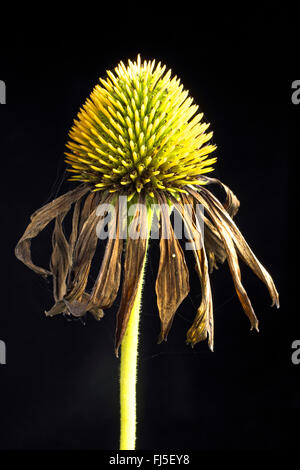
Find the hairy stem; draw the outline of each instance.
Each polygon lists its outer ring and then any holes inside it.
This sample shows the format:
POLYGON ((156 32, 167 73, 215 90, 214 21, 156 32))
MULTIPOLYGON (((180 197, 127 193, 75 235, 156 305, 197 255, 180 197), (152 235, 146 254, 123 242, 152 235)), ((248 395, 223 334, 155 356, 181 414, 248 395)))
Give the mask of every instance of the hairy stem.
MULTIPOLYGON (((142 292, 148 244, 148 237, 145 257, 143 267, 139 281, 137 294, 135 300, 130 316, 126 331, 121 346, 120 384, 120 407, 121 423, 120 432, 120 450, 134 450, 136 439, 136 394, 137 372, 138 348, 139 330, 139 326, 142 292)), ((148 209, 148 235, 150 231, 152 216, 150 209, 148 209)))

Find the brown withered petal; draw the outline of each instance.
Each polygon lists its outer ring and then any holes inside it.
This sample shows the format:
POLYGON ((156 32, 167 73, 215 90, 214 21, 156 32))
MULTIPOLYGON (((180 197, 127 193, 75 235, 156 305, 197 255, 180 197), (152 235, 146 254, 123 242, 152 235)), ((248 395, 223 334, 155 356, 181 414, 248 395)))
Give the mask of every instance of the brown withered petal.
POLYGON ((45 311, 45 315, 48 317, 52 317, 59 314, 64 313, 68 310, 67 309, 65 302, 62 300, 60 300, 55 303, 49 311, 45 311))
MULTIPOLYGON (((80 199, 75 204, 73 212, 72 223, 72 229, 68 244, 63 231, 62 223, 66 214, 64 213, 57 216, 52 238, 53 245, 53 249, 50 266, 53 277, 53 293, 56 303, 49 312, 45 312, 47 316, 52 316, 61 313, 66 313, 75 316, 83 316, 88 310, 90 311, 96 307, 92 304, 88 305, 87 301, 80 301, 85 294, 82 286, 85 287, 84 281, 87 280, 89 270, 86 269, 86 264, 84 264, 87 277, 83 279, 81 286, 78 282, 78 273, 75 272, 78 254, 78 241, 80 241, 79 247, 81 247, 83 242, 81 237, 78 236, 80 209, 80 199), (64 303, 58 303, 61 299, 64 303)), ((89 213, 92 219, 91 212, 99 200, 99 196, 92 193, 88 195, 89 204, 85 200, 84 208, 88 207, 83 216, 84 223, 87 219, 89 213)), ((94 316, 99 316, 98 310, 94 316)), ((82 219, 80 227, 83 228, 82 219)), ((86 236, 87 229, 83 232, 86 236)), ((83 253, 79 249, 80 256, 83 253)))
POLYGON ((53 276, 53 294, 55 301, 62 300, 65 294, 67 289, 66 282, 71 262, 70 248, 63 231, 62 223, 67 212, 65 212, 58 215, 55 220, 55 225, 54 230, 52 236, 52 243, 53 249, 50 264, 50 269, 53 276))
POLYGON ((258 332, 258 321, 253 309, 251 302, 242 284, 241 279, 241 275, 239 265, 238 258, 233 241, 230 234, 226 228, 222 223, 222 221, 215 213, 212 208, 207 209, 212 219, 217 226, 225 247, 227 255, 227 259, 234 283, 236 291, 242 306, 251 323, 251 329, 255 328, 258 332))
POLYGON ((84 292, 81 302, 76 301, 72 302, 69 302, 65 299, 56 302, 50 310, 45 312, 45 315, 51 317, 55 316, 55 315, 63 313, 77 317, 81 317, 85 315, 88 310, 93 316, 96 320, 100 320, 104 315, 103 311, 100 307, 91 304, 89 295, 84 292))
POLYGON ((223 264, 226 259, 226 253, 223 242, 218 233, 211 222, 204 216, 205 225, 204 236, 204 242, 208 259, 209 264, 209 268, 210 274, 214 269, 218 269, 217 262, 223 264))
POLYGON ((100 320, 104 315, 103 310, 99 307, 90 303, 90 299, 88 294, 84 293, 81 299, 81 301, 74 300, 73 302, 69 302, 65 299, 64 298, 64 302, 67 308, 67 312, 73 316, 76 317, 81 317, 85 315, 88 310, 94 316, 96 320, 100 320))
POLYGON ((175 237, 173 229, 170 221, 167 202, 165 196, 156 193, 157 199, 160 206, 161 231, 160 244, 160 259, 158 272, 156 282, 157 303, 161 322, 161 330, 158 342, 166 341, 170 329, 177 309, 189 292, 190 288, 189 283, 189 274, 184 255, 180 245, 178 241, 175 237))
POLYGON ((96 230, 96 226, 98 222, 97 209, 96 205, 100 202, 98 193, 94 193, 94 208, 83 224, 76 243, 73 256, 73 262, 70 280, 71 285, 65 298, 68 302, 80 301, 87 285, 92 260, 95 253, 98 240, 96 230))
POLYGON ((209 347, 213 352, 214 344, 214 330, 213 307, 212 296, 206 255, 204 249, 202 249, 197 251, 198 268, 199 278, 200 279, 202 296, 200 306, 198 307, 196 315, 192 325, 187 333, 187 342, 193 346, 197 343, 204 340, 208 337, 208 343, 209 347))
POLYGON ((84 184, 52 201, 33 213, 31 217, 31 221, 17 245, 15 249, 15 253, 16 257, 31 269, 40 275, 46 276, 51 275, 51 272, 41 267, 36 266, 32 261, 30 249, 31 247, 31 240, 37 236, 50 222, 60 214, 68 211, 73 203, 82 198, 89 190, 88 185, 84 184))
POLYGON ((104 308, 108 308, 111 307, 117 296, 120 284, 121 264, 121 258, 123 245, 123 241, 120 237, 120 230, 123 219, 123 214, 119 215, 119 200, 117 197, 115 204, 115 210, 111 224, 111 230, 106 245, 104 257, 96 280, 92 290, 90 298, 91 302, 104 308))
POLYGON ((66 282, 67 286, 67 290, 70 285, 71 279, 71 270, 74 260, 73 258, 74 254, 74 250, 77 239, 79 226, 80 210, 81 200, 78 200, 75 204, 74 206, 72 218, 72 230, 69 239, 69 267, 66 282))
POLYGON ((84 315, 86 312, 87 311, 91 313, 97 321, 104 317, 104 313, 101 307, 97 305, 92 303, 90 300, 90 296, 86 292, 82 295, 81 302, 82 304, 86 306, 86 311, 82 313, 84 315))
POLYGON ((71 261, 73 258, 73 254, 78 234, 79 229, 79 225, 80 209, 81 200, 78 200, 75 204, 74 206, 72 220, 72 230, 69 239, 69 250, 71 257, 71 261))
POLYGON ((68 314, 69 314, 75 317, 81 317, 85 315, 87 311, 87 309, 88 303, 81 300, 82 301, 79 301, 75 300, 71 302, 67 301, 69 300, 63 299, 68 312, 68 314))
MULTIPOLYGON (((81 213, 80 212, 80 206, 78 205, 81 201, 77 202, 74 207, 72 222, 72 230, 69 242, 69 247, 71 262, 69 268, 67 287, 67 298, 70 300, 80 298, 84 290, 83 286, 87 284, 88 277, 92 259, 97 245, 97 241, 89 230, 88 224, 92 222, 93 226, 97 223, 96 210, 100 198, 99 194, 92 192, 85 199, 81 213), (85 274, 82 279, 82 285, 78 281, 79 275, 76 271, 76 267, 85 255, 85 250, 84 243, 89 240, 90 242, 86 252, 87 260, 81 273, 84 272, 85 274), (77 288, 74 287, 77 281, 77 288), (78 256, 81 259, 78 261, 78 256)), ((82 313, 85 307, 86 306, 82 305, 82 313)), ((103 200, 107 197, 104 194, 103 200)), ((90 303, 91 309, 93 304, 90 303)))
POLYGON ((145 197, 140 192, 137 208, 132 220, 129 228, 126 246, 126 252, 124 266, 124 278, 123 282, 121 303, 117 315, 117 321, 115 337, 115 353, 117 357, 120 345, 124 336, 136 296, 146 254, 147 240, 146 230, 148 230, 147 223, 147 210, 145 204, 145 197), (138 232, 140 236, 137 238, 138 232))
POLYGON ((257 328, 257 321, 250 302, 244 289, 241 283, 241 279, 236 248, 239 255, 249 266, 254 272, 267 286, 274 305, 279 306, 279 298, 273 280, 269 274, 259 262, 247 244, 239 230, 227 212, 219 201, 206 188, 202 188, 199 193, 191 189, 189 191, 205 208, 213 221, 222 238, 227 253, 227 257, 234 281, 237 293, 244 309, 250 319, 252 327, 257 328))
POLYGON ((272 306, 276 305, 279 309, 279 296, 272 278, 267 271, 258 260, 252 251, 234 222, 227 212, 223 210, 223 208, 219 201, 205 188, 203 192, 209 202, 218 212, 218 214, 222 220, 230 234, 236 247, 238 253, 241 258, 266 285, 269 291, 270 296, 272 300, 272 306))
POLYGON ((213 307, 211 288, 208 268, 208 264, 202 233, 197 228, 192 217, 184 208, 183 204, 188 204, 193 207, 193 201, 184 195, 182 195, 181 200, 177 202, 175 198, 171 198, 175 208, 182 217, 182 219, 189 233, 189 240, 193 245, 193 251, 196 261, 196 265, 201 287, 201 302, 192 325, 188 331, 187 336, 187 343, 190 343, 193 347, 196 343, 208 338, 208 345, 213 352, 214 336, 214 330, 213 307))
MULTIPOLYGON (((204 216, 205 225, 204 236, 204 240, 205 246, 210 268, 210 274, 214 269, 218 269, 217 263, 223 264, 226 259, 226 251, 223 243, 218 232, 214 227, 212 223, 204 216)), ((225 191, 226 195, 226 199, 224 203, 222 203, 223 208, 226 210, 231 217, 235 216, 239 209, 240 203, 238 199, 230 189, 218 179, 203 176, 203 179, 207 181, 210 184, 217 184, 225 191)))
POLYGON ((204 176, 202 178, 210 184, 216 184, 223 188, 226 194, 226 199, 224 203, 221 204, 224 208, 232 218, 236 215, 239 209, 240 205, 240 203, 238 199, 232 191, 232 190, 219 180, 218 179, 204 176))
POLYGON ((79 222, 78 233, 80 233, 82 229, 84 224, 90 215, 96 207, 97 203, 98 201, 99 203, 99 197, 95 198, 95 192, 90 192, 85 199, 82 210, 81 211, 80 218, 79 222))

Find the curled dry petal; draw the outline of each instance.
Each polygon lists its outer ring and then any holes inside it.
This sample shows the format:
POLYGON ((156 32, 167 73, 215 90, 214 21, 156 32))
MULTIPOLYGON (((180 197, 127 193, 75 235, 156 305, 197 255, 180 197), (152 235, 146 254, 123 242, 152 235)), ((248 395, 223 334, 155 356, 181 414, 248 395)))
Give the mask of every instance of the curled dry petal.
MULTIPOLYGON (((86 185, 81 185, 74 190, 54 200, 34 213, 31 218, 31 222, 16 247, 16 256, 28 266, 40 275, 53 275, 53 292, 55 304, 45 315, 52 316, 61 313, 66 313, 75 316, 82 316, 89 310, 97 320, 104 316, 101 306, 95 304, 93 299, 85 292, 92 260, 96 249, 97 241, 96 226, 98 219, 96 212, 96 207, 101 197, 99 193, 90 193, 86 199, 80 215, 80 207, 81 199, 90 188, 86 185), (56 219, 52 237, 52 252, 49 271, 34 265, 31 260, 30 247, 31 241, 52 219, 56 219), (75 202, 72 220, 72 229, 68 242, 63 230, 63 221, 73 203, 75 202)), ((102 198, 106 203, 112 196, 105 193, 102 198)))
POLYGON ((68 211, 73 203, 82 198, 89 190, 88 185, 83 184, 47 204, 32 214, 31 218, 31 222, 26 229, 23 235, 19 241, 15 249, 15 253, 16 257, 31 269, 40 275, 46 276, 51 275, 51 272, 41 267, 36 266, 32 261, 30 249, 31 247, 31 240, 37 236, 48 224, 60 214, 68 211))
MULTIPOLYGON (((218 232, 208 218, 204 217, 205 224, 204 237, 204 241, 211 273, 214 269, 218 269, 217 262, 223 264, 226 259, 226 251, 224 245, 220 236, 218 232)), ((226 199, 224 203, 222 203, 223 208, 226 210, 231 217, 234 217, 238 211, 240 205, 239 201, 232 191, 224 184, 217 179, 204 176, 203 175, 203 179, 207 182, 217 184, 225 191, 226 195, 226 199)))
POLYGON ((241 283, 241 277, 236 250, 241 258, 245 261, 254 272, 267 286, 274 305, 279 306, 279 297, 273 281, 269 274, 257 259, 251 250, 237 227, 227 212, 219 201, 206 188, 202 188, 199 193, 189 188, 190 194, 196 198, 203 205, 210 216, 222 239, 227 253, 227 258, 233 278, 238 296, 245 311, 251 322, 252 327, 257 328, 257 320, 249 299, 241 283))
POLYGON ((209 268, 210 274, 214 269, 218 269, 217 262, 222 263, 226 260, 226 252, 221 238, 217 231, 214 227, 212 223, 204 216, 205 225, 204 236, 204 242, 208 259, 210 270, 209 268))
POLYGON ((203 188, 204 189, 203 193, 205 194, 207 199, 211 202, 216 209, 223 222, 226 222, 228 231, 231 235, 237 249, 239 255, 242 259, 266 285, 269 291, 270 296, 272 300, 272 306, 276 305, 279 309, 279 296, 272 278, 267 271, 258 260, 252 251, 234 222, 227 212, 224 212, 222 206, 219 202, 208 190, 203 188))
POLYGON ((65 299, 56 302, 50 310, 45 312, 45 315, 51 317, 55 316, 55 315, 63 313, 77 317, 80 317, 86 314, 87 310, 93 315, 96 320, 100 320, 104 315, 103 310, 99 307, 95 305, 91 305, 90 298, 88 294, 84 292, 81 302, 75 301, 69 302, 65 299))
POLYGON ((69 249, 71 257, 72 260, 73 258, 73 254, 78 234, 78 229, 80 213, 80 206, 81 200, 78 200, 74 205, 72 221, 72 230, 71 234, 69 238, 69 249))
POLYGON ((79 222, 78 233, 80 233, 82 229, 84 224, 90 215, 96 207, 97 203, 99 203, 99 198, 95 198, 95 194, 96 193, 92 192, 87 195, 87 196, 84 202, 83 207, 81 211, 80 218, 79 222))
POLYGON ((62 223, 66 214, 67 213, 62 213, 57 216, 55 221, 55 225, 52 237, 52 243, 53 249, 50 264, 50 269, 53 276, 53 294, 55 301, 62 300, 65 294, 67 289, 66 282, 71 262, 71 257, 70 248, 63 231, 62 223))
POLYGON ((232 276, 237 294, 244 310, 250 321, 251 325, 251 329, 255 328, 258 332, 258 321, 253 309, 251 302, 242 284, 241 279, 241 275, 239 265, 238 258, 234 244, 230 234, 226 228, 222 223, 222 220, 219 219, 211 209, 210 214, 215 224, 217 225, 226 250, 228 263, 232 276))
POLYGON ((77 317, 81 317, 86 314, 87 310, 88 311, 93 315, 96 320, 100 320, 104 315, 103 311, 100 307, 95 305, 90 302, 90 298, 88 294, 84 293, 82 297, 80 302, 75 300, 76 301, 71 302, 71 303, 64 299, 65 306, 67 307, 67 313, 72 315, 73 316, 77 317))
POLYGON ((118 358, 118 351, 126 330, 131 312, 134 305, 145 260, 148 234, 147 219, 147 210, 144 198, 140 193, 137 208, 130 225, 127 239, 126 252, 124 266, 124 278, 123 282, 121 303, 117 315, 117 321, 115 339, 115 353, 118 358))
POLYGON ((99 193, 94 193, 94 208, 83 224, 74 249, 72 269, 70 276, 70 287, 65 298, 68 302, 80 301, 87 285, 91 264, 95 253, 98 240, 96 230, 96 226, 98 222, 96 203, 99 202, 99 193))
POLYGON ((197 270, 201 285, 201 292, 202 296, 201 303, 197 311, 197 314, 187 334, 187 342, 194 346, 197 342, 205 340, 208 336, 208 344, 211 350, 213 350, 214 334, 213 306, 208 267, 208 263, 201 231, 197 229, 192 216, 186 211, 184 209, 183 203, 191 205, 192 201, 183 195, 182 197, 182 201, 176 201, 176 199, 172 198, 175 208, 179 212, 188 231, 189 237, 193 245, 193 250, 195 257, 197 270))
POLYGON ((113 213, 104 256, 99 273, 92 290, 90 298, 92 303, 101 306, 101 308, 107 308, 111 307, 118 293, 120 283, 121 265, 121 259, 123 244, 123 240, 120 236, 121 226, 123 219, 124 214, 119 212, 119 198, 117 198, 115 204, 115 209, 113 213))
POLYGON ((157 198, 160 205, 161 223, 160 254, 160 259, 158 272, 156 282, 156 287, 157 301, 161 323, 161 331, 159 339, 159 343, 166 339, 169 331, 172 325, 173 319, 177 309, 181 303, 188 294, 190 289, 189 284, 189 274, 184 255, 180 245, 178 241, 175 237, 173 229, 170 221, 167 203, 165 196, 160 196, 157 192, 157 198))
POLYGON ((239 209, 240 205, 240 203, 238 199, 232 191, 232 190, 219 180, 218 179, 209 177, 203 176, 203 179, 207 181, 209 183, 217 184, 224 189, 224 190, 226 194, 226 199, 224 203, 222 203, 223 206, 230 216, 230 217, 234 217, 237 213, 239 209))

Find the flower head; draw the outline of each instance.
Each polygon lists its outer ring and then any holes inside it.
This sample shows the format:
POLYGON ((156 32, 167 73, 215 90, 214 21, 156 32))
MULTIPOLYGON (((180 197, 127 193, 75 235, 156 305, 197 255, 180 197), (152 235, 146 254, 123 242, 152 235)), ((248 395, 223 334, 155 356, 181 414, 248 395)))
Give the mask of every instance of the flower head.
POLYGON ((127 68, 122 61, 115 69, 115 73, 108 71, 106 80, 101 79, 80 111, 69 134, 71 139, 67 145, 71 152, 67 152, 66 160, 71 167, 68 171, 72 173, 71 179, 90 183, 94 190, 107 190, 111 192, 121 192, 130 196, 142 191, 154 198, 154 190, 163 190, 173 194, 182 191, 187 184, 204 184, 199 176, 212 170, 216 159, 207 156, 217 147, 205 144, 212 138, 212 132, 206 134, 209 124, 202 122, 203 114, 197 113, 198 107, 193 101, 176 76, 171 79, 171 70, 166 71, 166 67, 159 64, 155 67, 155 61, 141 63, 139 55, 136 62, 129 61, 127 68))
POLYGON ((114 74, 110 71, 106 80, 101 79, 79 113, 71 130, 66 160, 69 165, 70 179, 83 182, 79 186, 51 202, 34 213, 26 230, 16 247, 16 256, 38 274, 52 277, 55 304, 46 315, 51 316, 61 313, 74 316, 83 316, 88 310, 98 319, 102 318, 104 310, 114 303, 120 286, 122 260, 124 223, 130 220, 127 236, 121 300, 117 315, 115 348, 117 352, 124 335, 137 294, 145 259, 151 222, 147 209, 150 201, 156 202, 160 222, 160 260, 156 282, 157 305, 161 322, 160 341, 166 340, 177 309, 189 292, 189 273, 184 254, 170 220, 170 208, 181 217, 192 245, 201 287, 202 299, 193 322, 187 333, 187 340, 191 345, 208 338, 209 346, 213 350, 213 307, 209 273, 221 263, 227 260, 240 302, 251 323, 251 328, 258 328, 258 322, 251 303, 242 284, 238 258, 242 259, 266 285, 274 304, 279 305, 278 293, 271 277, 252 252, 233 220, 240 203, 230 189, 218 180, 206 176, 217 159, 207 157, 216 148, 208 143, 213 133, 206 133, 209 124, 201 123, 203 114, 197 114, 198 107, 194 105, 177 78, 159 64, 155 68, 155 61, 141 63, 139 55, 135 63, 129 62, 127 67, 121 62, 114 74), (97 206, 110 203, 114 209, 109 230, 115 235, 108 237, 99 273, 91 289, 87 288, 89 273, 98 242, 96 227, 103 225, 105 218, 100 219, 97 206), (30 250, 31 241, 53 218, 55 222, 52 240, 53 247, 49 270, 35 265, 32 261, 30 250), (124 196, 128 203, 138 202, 130 218, 121 210, 119 196, 124 196), (220 202, 209 189, 210 184, 217 184, 225 191, 225 202, 220 202), (67 236, 63 224, 65 216, 73 208, 71 233, 67 236), (197 203, 204 207, 204 214, 196 212, 197 203), (198 222, 203 222, 204 229, 199 231, 198 222))

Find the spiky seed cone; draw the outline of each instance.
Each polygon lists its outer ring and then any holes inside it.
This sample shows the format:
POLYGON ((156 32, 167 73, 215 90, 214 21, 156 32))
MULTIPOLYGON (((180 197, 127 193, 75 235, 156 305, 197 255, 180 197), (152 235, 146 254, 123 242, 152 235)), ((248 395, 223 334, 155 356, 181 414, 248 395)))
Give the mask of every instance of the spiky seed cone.
POLYGON ((115 74, 108 70, 106 80, 100 79, 101 85, 97 85, 81 109, 69 134, 71 140, 66 145, 72 152, 66 152, 66 161, 72 166, 67 170, 72 173, 71 179, 90 183, 94 190, 118 191, 131 197, 143 190, 153 198, 155 189, 173 193, 184 192, 184 185, 203 184, 200 175, 213 170, 212 165, 217 158, 206 158, 216 147, 212 145, 204 145, 211 139, 213 132, 205 133, 210 124, 202 123, 203 114, 197 113, 198 107, 193 101, 176 76, 171 79, 171 69, 165 73, 166 67, 159 63, 155 68, 155 61, 142 63, 139 56, 133 64, 129 59, 127 68, 122 61, 115 69, 115 74))

